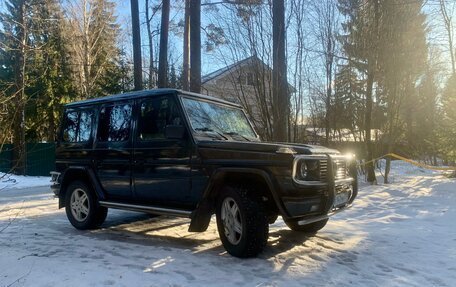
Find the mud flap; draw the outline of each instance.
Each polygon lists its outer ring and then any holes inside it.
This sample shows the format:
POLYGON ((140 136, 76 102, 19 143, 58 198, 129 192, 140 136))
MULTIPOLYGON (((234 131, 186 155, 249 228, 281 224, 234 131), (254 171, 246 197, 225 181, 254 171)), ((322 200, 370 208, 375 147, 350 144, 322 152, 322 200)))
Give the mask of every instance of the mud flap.
POLYGON ((213 206, 210 201, 206 199, 200 203, 195 211, 193 211, 191 217, 191 222, 188 231, 191 232, 202 232, 206 231, 209 225, 213 211, 213 206))

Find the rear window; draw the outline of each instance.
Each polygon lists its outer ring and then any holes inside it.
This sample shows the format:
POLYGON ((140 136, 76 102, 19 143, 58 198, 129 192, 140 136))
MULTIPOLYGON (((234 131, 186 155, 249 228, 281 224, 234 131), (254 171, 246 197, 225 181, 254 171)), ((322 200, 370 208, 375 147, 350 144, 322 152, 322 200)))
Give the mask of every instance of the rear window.
POLYGON ((89 110, 83 110, 81 111, 69 111, 65 113, 64 123, 63 130, 63 142, 85 142, 89 141, 91 135, 93 118, 93 111, 89 110))

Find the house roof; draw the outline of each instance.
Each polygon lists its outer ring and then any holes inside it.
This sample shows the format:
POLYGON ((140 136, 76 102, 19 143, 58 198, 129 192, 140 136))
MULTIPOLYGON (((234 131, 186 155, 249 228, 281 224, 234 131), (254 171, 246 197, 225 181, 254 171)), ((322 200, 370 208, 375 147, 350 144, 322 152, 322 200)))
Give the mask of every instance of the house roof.
POLYGON ((201 81, 202 83, 203 84, 207 82, 217 78, 228 72, 232 71, 236 68, 241 67, 252 62, 256 60, 261 62, 262 63, 266 66, 259 58, 255 56, 251 56, 227 66, 215 71, 203 76, 201 81))
MULTIPOLYGON (((203 76, 201 80, 201 84, 204 84, 210 81, 218 78, 226 74, 234 71, 235 69, 240 68, 247 65, 255 63, 255 62, 260 64, 266 70, 272 71, 272 68, 265 64, 261 59, 256 56, 251 56, 249 57, 244 59, 227 66, 215 71, 203 76)), ((289 89, 289 91, 294 92, 292 93, 296 92, 296 90, 292 85, 288 83, 289 89)))

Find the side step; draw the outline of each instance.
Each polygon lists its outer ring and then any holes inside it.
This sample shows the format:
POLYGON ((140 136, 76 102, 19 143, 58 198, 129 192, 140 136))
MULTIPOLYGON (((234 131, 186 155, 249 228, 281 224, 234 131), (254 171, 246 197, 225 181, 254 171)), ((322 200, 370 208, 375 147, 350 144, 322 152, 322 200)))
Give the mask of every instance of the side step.
POLYGON ((142 212, 160 215, 168 215, 180 217, 186 217, 190 218, 192 212, 190 211, 176 209, 172 209, 160 207, 147 206, 130 204, 121 203, 115 202, 103 201, 99 201, 100 205, 105 207, 112 208, 142 212))

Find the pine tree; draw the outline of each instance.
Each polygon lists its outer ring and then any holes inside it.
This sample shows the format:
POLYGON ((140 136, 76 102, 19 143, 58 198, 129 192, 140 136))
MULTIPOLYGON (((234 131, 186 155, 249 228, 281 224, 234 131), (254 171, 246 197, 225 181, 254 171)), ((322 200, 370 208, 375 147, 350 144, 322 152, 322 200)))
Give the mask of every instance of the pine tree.
POLYGON ((68 61, 68 51, 65 45, 62 27, 64 22, 62 9, 58 0, 42 0, 41 5, 37 5, 33 11, 34 15, 33 28, 31 34, 34 40, 34 46, 39 47, 33 54, 33 63, 31 64, 30 75, 31 82, 29 90, 31 95, 31 98, 27 105, 27 113, 28 139, 54 141, 59 121, 62 104, 75 99, 71 96, 74 95, 70 75, 70 67, 68 61))
MULTIPOLYGON (((379 47, 379 59, 378 63, 379 69, 378 80, 385 92, 385 97, 384 101, 387 108, 387 124, 385 128, 386 149, 387 153, 393 152, 396 144, 400 138, 404 139, 412 151, 418 149, 415 145, 416 140, 414 124, 417 117, 416 111, 418 102, 416 87, 425 70, 427 53, 425 16, 421 13, 422 1, 417 1, 403 4, 398 0, 384 0, 380 6, 382 17, 379 47)), ((390 166, 390 159, 387 159, 385 171, 385 183, 387 183, 390 166)))
POLYGON ((456 76, 454 73, 448 80, 444 92, 442 96, 442 103, 443 119, 441 124, 440 133, 440 137, 442 138, 441 149, 442 154, 449 160, 456 163, 456 96, 456 76))
POLYGON ((9 99, 7 102, 8 107, 8 128, 11 133, 11 138, 13 145, 13 172, 21 174, 25 173, 26 167, 25 120, 25 106, 27 99, 26 89, 28 84, 27 78, 28 66, 30 60, 31 48, 31 43, 30 32, 32 16, 30 12, 35 2, 28 0, 8 0, 6 3, 6 11, 0 14, 0 21, 3 27, 0 31, 2 55, 6 58, 10 58, 1 66, 5 66, 3 76, 12 76, 3 80, 6 87, 3 91, 9 99), (10 65, 9 68, 6 64, 10 65))
POLYGON ((361 141, 361 137, 360 130, 363 125, 364 106, 363 97, 365 81, 358 79, 356 70, 348 63, 340 67, 335 79, 335 107, 332 111, 343 111, 336 114, 338 123, 341 128, 346 128, 350 130, 356 141, 361 141))
POLYGON ((367 170, 367 180, 371 183, 376 183, 376 178, 372 161, 374 157, 373 144, 371 138, 374 89, 374 83, 376 79, 378 70, 378 51, 381 15, 380 10, 380 2, 367 0, 339 0, 339 11, 348 19, 343 25, 344 35, 339 36, 342 42, 343 50, 350 60, 352 65, 366 78, 366 83, 364 97, 365 110, 363 127, 365 131, 365 140, 367 153, 365 159, 369 162, 366 166, 367 170))
POLYGON ((168 72, 167 80, 168 80, 167 86, 170 88, 175 88, 180 89, 182 84, 182 80, 181 82, 177 74, 174 64, 172 64, 168 72))
POLYGON ((427 67, 426 71, 417 89, 417 107, 415 112, 418 116, 415 121, 415 132, 414 137, 417 147, 417 155, 428 156, 429 159, 432 159, 433 164, 436 164, 436 158, 438 150, 438 133, 437 126, 440 113, 437 108, 437 86, 435 78, 435 73, 431 68, 427 67))

